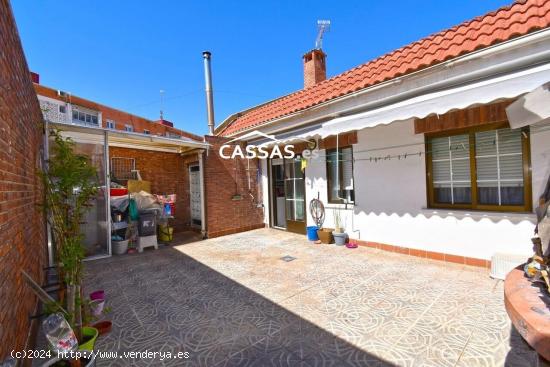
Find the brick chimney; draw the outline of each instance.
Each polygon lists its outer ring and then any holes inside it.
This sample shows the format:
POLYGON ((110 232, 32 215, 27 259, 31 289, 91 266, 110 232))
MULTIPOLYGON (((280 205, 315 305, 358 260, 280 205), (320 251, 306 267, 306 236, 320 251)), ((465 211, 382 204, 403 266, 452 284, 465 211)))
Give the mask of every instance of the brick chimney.
POLYGON ((326 79, 326 55, 321 49, 315 49, 310 51, 303 56, 304 70, 304 88, 307 88, 316 84, 326 79))

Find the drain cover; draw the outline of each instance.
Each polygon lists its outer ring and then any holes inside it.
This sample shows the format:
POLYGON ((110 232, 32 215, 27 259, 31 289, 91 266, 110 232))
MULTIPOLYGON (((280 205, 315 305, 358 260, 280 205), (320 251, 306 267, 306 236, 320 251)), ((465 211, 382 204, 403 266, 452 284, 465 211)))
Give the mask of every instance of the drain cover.
POLYGON ((286 262, 289 262, 295 260, 296 258, 292 256, 288 255, 281 257, 280 259, 286 262))

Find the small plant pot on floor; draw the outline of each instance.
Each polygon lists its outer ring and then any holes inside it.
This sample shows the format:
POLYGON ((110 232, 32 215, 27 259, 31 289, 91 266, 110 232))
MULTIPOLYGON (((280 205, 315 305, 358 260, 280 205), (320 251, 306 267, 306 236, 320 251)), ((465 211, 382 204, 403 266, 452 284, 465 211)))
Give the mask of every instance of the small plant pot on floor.
POLYGON ((341 233, 333 232, 334 240, 336 245, 342 246, 345 245, 347 237, 347 234, 345 233, 341 233))
POLYGON ((112 327, 112 322, 110 321, 99 321, 101 322, 96 322, 96 323, 92 325, 92 327, 97 329, 100 336, 108 333, 111 331, 112 327))
POLYGON ((94 349, 96 340, 99 334, 99 330, 93 327, 88 327, 86 326, 82 328, 82 337, 83 341, 79 345, 79 350, 84 351, 93 351, 94 349))
POLYGON ((93 316, 97 318, 101 316, 103 313, 105 306, 105 300, 98 299, 96 300, 90 301, 90 311, 93 316))
POLYGON ((104 290, 97 290, 90 293, 90 299, 93 300, 105 300, 105 294, 104 290))
POLYGON ((122 241, 112 241, 112 250, 113 254, 117 255, 121 255, 126 253, 128 249, 128 240, 124 240, 122 241))
POLYGON ((332 232, 335 230, 331 228, 322 228, 316 231, 320 241, 325 244, 331 244, 333 241, 333 237, 332 232))

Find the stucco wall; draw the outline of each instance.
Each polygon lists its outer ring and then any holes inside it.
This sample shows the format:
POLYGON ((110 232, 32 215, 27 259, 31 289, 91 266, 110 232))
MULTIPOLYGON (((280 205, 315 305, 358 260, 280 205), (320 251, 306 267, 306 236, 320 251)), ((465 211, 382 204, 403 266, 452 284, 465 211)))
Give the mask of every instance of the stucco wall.
MULTIPOLYGON (((459 210, 435 210, 427 208, 425 156, 417 154, 424 151, 424 135, 414 135, 413 119, 358 131, 358 144, 354 145, 354 173, 356 205, 346 208, 342 205, 327 204, 326 169, 323 149, 320 159, 310 161, 306 170, 306 203, 319 195, 326 208, 325 227, 334 227, 333 213, 336 208, 340 209, 343 222, 350 237, 370 241, 411 248, 489 260, 496 251, 529 255, 533 251, 530 239, 533 234, 535 219, 534 214, 521 214, 459 210), (408 153, 407 158, 373 161, 368 158, 401 155, 408 153)), ((543 190, 550 171, 550 127, 531 129, 531 150, 533 189, 533 201, 537 202, 539 196, 543 190)), ((315 224, 308 211, 308 225, 315 224)))

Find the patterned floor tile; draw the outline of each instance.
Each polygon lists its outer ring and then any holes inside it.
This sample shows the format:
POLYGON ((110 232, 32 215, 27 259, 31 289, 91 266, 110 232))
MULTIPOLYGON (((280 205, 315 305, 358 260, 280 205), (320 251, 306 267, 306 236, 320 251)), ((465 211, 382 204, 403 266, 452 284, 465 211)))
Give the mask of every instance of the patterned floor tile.
POLYGON ((146 251, 141 254, 114 257, 87 263, 85 290, 104 289, 113 312, 109 316, 113 322, 113 330, 109 335, 99 338, 97 345, 104 350, 156 350, 183 351, 190 353, 187 360, 134 360, 99 361, 98 365, 189 366, 475 366, 528 366, 537 358, 519 336, 514 334, 503 306, 502 283, 489 278, 486 270, 399 255, 368 248, 349 249, 330 245, 313 245, 300 236, 280 231, 262 229, 183 245, 146 251), (294 261, 284 262, 279 259, 287 255, 295 257, 294 261))

